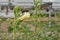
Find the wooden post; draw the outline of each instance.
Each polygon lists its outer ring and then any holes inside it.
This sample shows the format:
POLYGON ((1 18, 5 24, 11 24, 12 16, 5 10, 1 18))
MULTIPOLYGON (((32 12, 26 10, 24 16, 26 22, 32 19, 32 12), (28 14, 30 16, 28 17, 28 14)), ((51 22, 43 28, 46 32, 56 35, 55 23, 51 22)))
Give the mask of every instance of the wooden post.
POLYGON ((8 6, 6 6, 6 15, 8 15, 8 6))

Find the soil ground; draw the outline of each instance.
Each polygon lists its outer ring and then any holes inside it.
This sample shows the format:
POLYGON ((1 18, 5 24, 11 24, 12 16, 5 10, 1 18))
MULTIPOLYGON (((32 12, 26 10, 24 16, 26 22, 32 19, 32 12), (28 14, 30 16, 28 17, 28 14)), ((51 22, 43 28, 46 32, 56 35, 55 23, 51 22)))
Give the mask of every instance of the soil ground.
MULTIPOLYGON (((21 23, 26 24, 30 26, 33 26, 33 25, 25 23, 27 20, 27 22, 32 20, 43 21, 47 22, 49 20, 47 16, 46 18, 37 18, 33 19, 35 18, 30 18, 23 21, 23 22, 21 23)), ((3 33, 7 32, 8 28, 7 30, 8 26, 8 25, 7 21, 5 21, 1 24, 0 28, 0 32, 5 32, 3 33)), ((57 19, 57 24, 60 25, 60 18, 55 18, 53 17, 50 19, 55 20, 57 19)), ((32 28, 33 28, 34 27, 32 27, 32 28)))

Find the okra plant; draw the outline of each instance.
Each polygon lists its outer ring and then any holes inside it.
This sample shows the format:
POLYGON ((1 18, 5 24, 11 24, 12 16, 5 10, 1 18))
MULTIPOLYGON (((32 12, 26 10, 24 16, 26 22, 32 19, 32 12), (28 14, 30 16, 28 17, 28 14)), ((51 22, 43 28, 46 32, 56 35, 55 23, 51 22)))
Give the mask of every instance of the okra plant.
POLYGON ((8 20, 8 30, 9 32, 13 32, 14 34, 13 40, 14 38, 15 40, 15 36, 17 35, 14 35, 18 32, 19 24, 21 23, 21 19, 20 21, 19 18, 21 13, 21 9, 20 6, 15 6, 14 9, 14 17, 13 22, 10 18, 6 19, 8 20))

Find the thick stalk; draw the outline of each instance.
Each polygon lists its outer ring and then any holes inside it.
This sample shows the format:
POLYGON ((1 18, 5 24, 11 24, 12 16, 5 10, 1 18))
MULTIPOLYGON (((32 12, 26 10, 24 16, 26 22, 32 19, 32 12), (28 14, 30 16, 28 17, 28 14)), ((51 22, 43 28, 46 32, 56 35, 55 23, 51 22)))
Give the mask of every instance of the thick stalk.
POLYGON ((49 27, 51 27, 51 12, 49 12, 49 27))

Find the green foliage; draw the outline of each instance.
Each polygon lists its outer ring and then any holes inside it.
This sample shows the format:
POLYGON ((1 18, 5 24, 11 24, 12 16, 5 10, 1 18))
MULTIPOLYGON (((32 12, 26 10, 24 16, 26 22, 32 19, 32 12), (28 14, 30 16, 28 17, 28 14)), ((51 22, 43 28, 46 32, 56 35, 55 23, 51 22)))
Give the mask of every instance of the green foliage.
POLYGON ((21 17, 20 16, 21 10, 20 6, 15 6, 14 8, 14 12, 15 18, 21 17))
POLYGON ((58 12, 57 15, 57 17, 60 17, 60 12, 58 12))
POLYGON ((43 13, 45 14, 41 14, 38 16, 43 17, 47 17, 47 14, 43 13))
POLYGON ((0 17, 0 27, 1 25, 5 20, 6 22, 6 18, 0 17))
POLYGON ((2 19, 0 17, 0 27, 1 25, 2 19))
POLYGON ((14 9, 14 19, 12 21, 9 17, 7 20, 8 24, 8 32, 13 32, 14 33, 13 38, 15 40, 16 35, 16 31, 17 33, 18 31, 19 26, 22 21, 17 18, 19 18, 21 13, 21 9, 20 6, 15 6, 14 9))
POLYGON ((1 22, 6 21, 7 18, 0 17, 0 21, 3 21, 1 22))
POLYGON ((7 19, 8 21, 8 29, 9 33, 11 30, 13 32, 14 29, 15 31, 17 27, 18 28, 21 21, 22 20, 18 20, 18 19, 20 16, 21 10, 20 6, 15 6, 14 9, 14 17, 15 15, 13 22, 11 19, 7 19))
POLYGON ((8 32, 12 32, 13 30, 13 26, 12 28, 13 21, 9 18, 7 19, 8 25, 8 32))

